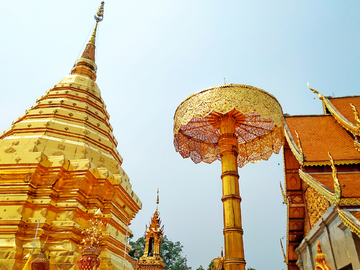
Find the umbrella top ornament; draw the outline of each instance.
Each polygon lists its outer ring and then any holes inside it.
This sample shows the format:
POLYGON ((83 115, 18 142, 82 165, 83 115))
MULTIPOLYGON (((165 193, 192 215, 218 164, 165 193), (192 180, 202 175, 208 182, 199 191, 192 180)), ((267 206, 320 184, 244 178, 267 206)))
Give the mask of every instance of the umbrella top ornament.
POLYGON ((216 160, 220 160, 219 141, 221 137, 221 123, 224 115, 235 119, 235 135, 238 147, 237 162, 237 167, 242 167, 249 162, 255 163, 261 160, 268 160, 272 153, 278 153, 284 143, 283 126, 283 115, 281 106, 274 96, 261 89, 246 85, 228 84, 205 89, 190 96, 179 105, 175 113, 174 120, 174 143, 176 151, 180 153, 184 159, 189 157, 196 163, 202 162, 211 163, 216 160))

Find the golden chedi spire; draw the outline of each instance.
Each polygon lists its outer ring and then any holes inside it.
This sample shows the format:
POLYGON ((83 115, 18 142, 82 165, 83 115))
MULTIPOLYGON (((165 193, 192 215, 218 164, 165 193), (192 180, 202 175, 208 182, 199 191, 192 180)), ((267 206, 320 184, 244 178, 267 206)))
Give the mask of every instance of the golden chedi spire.
POLYGON ((96 80, 96 75, 97 67, 95 63, 95 46, 96 34, 99 21, 100 23, 103 19, 104 13, 104 1, 102 1, 100 6, 97 12, 94 16, 96 23, 95 27, 91 36, 80 59, 77 60, 71 72, 71 74, 76 74, 83 75, 88 77, 94 81, 96 80))
POLYGON ((160 247, 163 237, 164 226, 161 226, 161 221, 159 216, 160 214, 158 210, 159 198, 159 188, 157 192, 156 210, 151 220, 149 227, 146 228, 145 235, 145 250, 143 256, 139 259, 138 266, 138 270, 150 270, 148 269, 155 270, 160 270, 164 269, 165 265, 162 258, 160 256, 160 247))
MULTIPOLYGON (((25 114, 14 120, 10 128, 0 133, 0 208, 2 214, 0 226, 0 258, 8 258, 0 261, 0 269, 22 269, 24 263, 21 259, 32 247, 37 226, 39 221, 38 237, 42 240, 47 238, 51 257, 58 268, 68 268, 70 263, 80 256, 81 232, 86 223, 93 215, 97 208, 101 208, 107 227, 100 256, 112 263, 114 270, 123 268, 124 263, 123 256, 125 249, 125 235, 129 224, 141 207, 141 202, 132 189, 128 177, 121 166, 123 160, 116 147, 118 143, 113 134, 113 129, 109 121, 109 116, 99 88, 95 81, 96 77, 95 50, 95 39, 98 23, 103 19, 103 1, 95 17, 97 22, 92 36, 83 53, 70 74, 66 76, 39 98, 35 104, 26 110, 25 114)), ((132 268, 130 263, 125 260, 125 269, 132 268)))

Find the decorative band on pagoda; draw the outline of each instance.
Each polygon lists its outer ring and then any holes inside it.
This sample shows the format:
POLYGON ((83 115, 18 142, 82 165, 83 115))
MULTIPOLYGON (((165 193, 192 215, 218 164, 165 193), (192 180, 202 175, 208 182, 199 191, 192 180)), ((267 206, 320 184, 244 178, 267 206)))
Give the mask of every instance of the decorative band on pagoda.
POLYGON ((242 201, 241 197, 239 195, 233 194, 228 194, 230 195, 226 195, 222 196, 222 197, 221 201, 223 202, 230 199, 237 200, 240 202, 242 201))
POLYGON ((245 259, 241 258, 227 258, 229 259, 225 259, 224 264, 246 264, 246 263, 245 259))
POLYGON ((224 176, 228 176, 231 175, 229 176, 234 176, 238 178, 239 178, 239 176, 238 172, 234 171, 226 171, 221 174, 221 178, 226 177, 224 176))
POLYGON ((242 227, 232 226, 234 227, 227 227, 223 229, 223 234, 228 233, 241 232, 239 233, 243 234, 243 230, 242 227))

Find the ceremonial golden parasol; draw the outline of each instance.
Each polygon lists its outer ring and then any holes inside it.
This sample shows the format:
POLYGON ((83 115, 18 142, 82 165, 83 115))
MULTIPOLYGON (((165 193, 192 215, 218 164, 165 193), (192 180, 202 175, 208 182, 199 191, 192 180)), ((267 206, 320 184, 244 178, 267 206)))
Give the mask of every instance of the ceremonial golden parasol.
POLYGON ((241 199, 239 191, 239 177, 237 167, 242 167, 249 162, 255 163, 261 160, 267 160, 274 153, 278 153, 284 141, 283 130, 283 115, 281 107, 276 98, 263 90, 251 86, 243 85, 229 84, 206 89, 190 96, 179 105, 174 115, 174 141, 175 149, 185 158, 189 157, 196 163, 202 162, 211 163, 218 159, 222 164, 222 177, 224 228, 225 256, 225 270, 245 270, 245 266, 240 205, 241 199))

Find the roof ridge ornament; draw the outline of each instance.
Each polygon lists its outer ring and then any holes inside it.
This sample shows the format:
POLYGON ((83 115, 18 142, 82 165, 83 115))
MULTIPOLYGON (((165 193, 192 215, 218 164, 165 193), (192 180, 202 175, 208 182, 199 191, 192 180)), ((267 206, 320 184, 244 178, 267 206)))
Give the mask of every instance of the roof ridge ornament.
POLYGON ((283 199, 283 204, 287 204, 286 205, 288 204, 288 200, 283 188, 282 185, 281 180, 280 183, 280 187, 283 199))
POLYGON ((330 157, 330 161, 327 165, 331 164, 330 165, 332 169, 332 175, 334 183, 334 190, 331 189, 322 184, 312 176, 308 173, 304 171, 300 167, 299 172, 300 178, 322 195, 324 198, 328 200, 331 204, 336 206, 340 204, 341 200, 342 193, 340 184, 338 179, 337 170, 335 166, 335 163, 330 153, 328 153, 329 157, 330 157))
POLYGON ((295 129, 295 133, 297 137, 299 150, 300 150, 300 153, 302 156, 304 162, 306 160, 302 147, 301 141, 299 135, 295 129))
POLYGON ((340 184, 338 178, 337 167, 336 169, 334 161, 330 153, 329 151, 328 153, 330 160, 332 171, 332 175, 334 182, 334 188, 335 196, 333 200, 333 204, 337 205, 340 203, 341 193, 341 189, 340 184))
POLYGON ((319 99, 323 100, 321 99, 323 99, 323 95, 321 94, 316 90, 310 87, 310 85, 308 81, 307 86, 314 94, 318 94, 319 99))
POLYGON ((360 128, 360 123, 359 114, 355 106, 351 103, 350 102, 350 106, 351 106, 354 113, 355 120, 356 122, 356 126, 359 130, 360 128))

